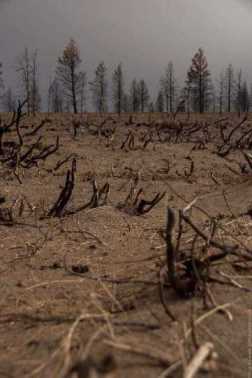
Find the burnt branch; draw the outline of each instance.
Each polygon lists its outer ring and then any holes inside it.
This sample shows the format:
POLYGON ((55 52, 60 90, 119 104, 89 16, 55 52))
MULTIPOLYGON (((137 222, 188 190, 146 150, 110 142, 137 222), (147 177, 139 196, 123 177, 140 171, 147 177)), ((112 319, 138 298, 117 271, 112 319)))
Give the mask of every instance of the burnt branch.
MULTIPOLYGON (((59 136, 57 136, 56 141, 54 145, 50 145, 45 147, 36 155, 31 156, 30 158, 25 160, 22 165, 25 168, 29 168, 35 165, 37 165, 37 162, 40 160, 44 160, 49 156, 53 154, 58 150, 59 146, 59 136)), ((34 150, 34 149, 35 148, 31 149, 34 150)))
POLYGON ((100 188, 99 189, 95 180, 93 180, 92 183, 93 193, 91 198, 90 201, 79 207, 77 209, 71 210, 65 212, 65 215, 73 215, 82 211, 88 208, 91 209, 91 208, 95 208, 103 206, 107 204, 110 187, 108 183, 106 183, 100 188))
POLYGON ((232 129, 226 139, 226 143, 228 143, 230 141, 233 134, 240 129, 244 122, 246 122, 247 118, 247 113, 242 120, 232 129))
POLYGON ((176 291, 176 278, 177 280, 176 273, 176 260, 175 249, 173 245, 172 236, 173 231, 175 226, 175 215, 171 208, 167 209, 166 231, 166 261, 168 272, 168 278, 171 285, 176 291))
POLYGON ((12 210, 11 208, 6 207, 4 208, 0 208, 0 224, 6 226, 13 226, 14 224, 14 222, 12 210))
POLYGON ((76 158, 77 157, 75 153, 73 153, 71 154, 64 159, 60 161, 58 161, 56 165, 53 169, 55 171, 56 171, 63 165, 73 158, 76 158))
POLYGON ((123 150, 127 151, 127 149, 132 150, 134 149, 135 145, 135 138, 132 132, 130 131, 127 135, 120 148, 122 150, 123 150))
POLYGON ((73 159, 71 169, 67 172, 65 184, 56 202, 48 213, 48 217, 61 217, 65 214, 64 213, 65 208, 71 197, 74 186, 75 180, 76 165, 76 161, 77 160, 73 159))
POLYGON ((235 253, 238 247, 237 245, 233 246, 229 246, 224 244, 222 244, 217 241, 213 240, 214 239, 209 240, 209 237, 202 232, 190 219, 183 211, 181 214, 182 218, 186 223, 190 225, 193 230, 204 240, 210 243, 208 244, 224 252, 225 256, 226 255, 230 253, 235 253))
POLYGON ((15 126, 19 142, 19 147, 15 146, 16 149, 20 149, 23 144, 23 140, 22 136, 20 132, 20 123, 21 119, 25 116, 25 113, 23 113, 23 108, 27 102, 27 99, 22 102, 19 101, 17 109, 15 112, 13 112, 12 118, 10 122, 6 124, 6 123, 2 125, 2 121, 0 118, 0 155, 4 156, 5 152, 3 148, 3 136, 8 132, 9 132, 12 127, 15 126))
POLYGON ((173 241, 173 233, 175 226, 175 215, 173 209, 167 208, 166 235, 166 261, 168 273, 168 280, 170 284, 177 294, 179 296, 183 298, 187 298, 195 293, 196 285, 198 281, 198 277, 193 274, 191 270, 189 271, 188 267, 184 267, 186 268, 185 274, 182 276, 178 276, 176 268, 177 256, 179 251, 174 248, 173 241))
POLYGON ((51 119, 46 118, 44 119, 43 119, 37 127, 33 130, 24 134, 24 136, 34 136, 42 127, 48 123, 49 124, 51 124, 52 120, 51 122, 51 119))
POLYGON ((19 143, 19 147, 20 149, 23 145, 23 138, 20 131, 20 122, 22 117, 22 113, 23 107, 26 103, 26 101, 22 102, 22 104, 19 100, 17 111, 15 123, 16 131, 18 137, 19 143))
MULTIPOLYGON (((93 194, 90 202, 89 205, 90 208, 95 208, 106 205, 107 203, 108 196, 109 192, 109 185, 110 184, 106 183, 99 189, 95 180, 94 179, 92 183, 93 187, 93 194)), ((85 208, 87 207, 86 205, 85 208)))
POLYGON ((231 130, 227 136, 225 136, 223 127, 220 128, 221 135, 223 142, 222 144, 218 146, 217 153, 219 156, 224 157, 228 155, 231 151, 232 149, 237 148, 238 148, 241 143, 241 142, 246 136, 250 134, 250 130, 239 137, 237 141, 232 142, 231 140, 234 134, 241 130, 242 125, 247 121, 247 115, 245 115, 245 117, 231 130))
POLYGON ((187 158, 190 162, 190 166, 189 171, 185 170, 184 173, 185 176, 188 180, 191 177, 194 171, 195 166, 194 162, 192 158, 188 156, 187 158))
POLYGON ((242 152, 243 155, 248 164, 250 169, 252 170, 252 156, 251 156, 248 154, 244 152, 242 152))
POLYGON ((209 279, 209 270, 211 263, 224 258, 227 254, 235 251, 237 247, 231 247, 221 244, 213 239, 216 229, 216 224, 212 229, 210 236, 206 235, 195 226, 190 219, 186 216, 184 211, 179 211, 179 231, 177 237, 176 247, 174 247, 173 240, 173 233, 175 226, 175 216, 174 211, 168 208, 167 212, 166 235, 165 239, 166 241, 166 255, 167 275, 168 281, 177 294, 181 297, 186 298, 195 294, 197 288, 198 288, 204 291, 205 284, 209 279), (182 225, 183 221, 190 225, 195 232, 195 236, 193 240, 191 251, 191 255, 182 262, 178 262, 180 241, 183 230, 182 225), (195 258, 194 253, 195 245, 198 237, 202 238, 206 243, 204 249, 205 252, 203 258, 195 258), (209 255, 205 254, 209 246, 212 246, 218 249, 222 252, 209 255), (180 270, 176 270, 179 265, 180 270), (184 272, 181 272, 182 267, 184 272))
POLYGON ((147 213, 163 199, 166 193, 167 192, 162 192, 164 193, 159 193, 151 200, 150 201, 142 199, 140 201, 136 207, 136 215, 142 215, 147 213))
POLYGON ((143 193, 143 189, 141 188, 137 191, 136 192, 136 188, 138 181, 138 175, 132 184, 129 193, 123 203, 119 203, 117 206, 118 209, 123 211, 131 215, 140 216, 145 214, 151 211, 151 209, 157 205, 164 197, 166 193, 166 192, 161 193, 157 193, 153 199, 151 200, 146 200, 142 198, 141 197, 143 193))
POLYGON ((34 150, 34 149, 38 148, 39 145, 41 141, 42 137, 40 136, 36 142, 30 146, 26 152, 20 157, 20 162, 26 161, 32 153, 34 150))

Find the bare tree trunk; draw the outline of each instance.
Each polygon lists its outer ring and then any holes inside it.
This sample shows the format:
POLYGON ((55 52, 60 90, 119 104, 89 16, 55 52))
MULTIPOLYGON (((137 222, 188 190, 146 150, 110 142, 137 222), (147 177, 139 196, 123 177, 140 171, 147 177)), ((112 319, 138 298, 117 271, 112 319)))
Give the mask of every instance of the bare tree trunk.
POLYGON ((71 80, 72 96, 72 102, 74 113, 76 114, 78 113, 77 106, 76 93, 75 76, 75 69, 74 64, 71 68, 71 80))
POLYGON ((37 79, 38 72, 37 57, 37 53, 36 49, 31 58, 27 48, 25 48, 24 52, 18 59, 16 71, 20 74, 20 80, 22 84, 25 94, 24 96, 27 100, 27 114, 30 115, 32 111, 33 115, 37 109, 38 110, 39 103, 40 99, 38 89, 38 77, 37 79))

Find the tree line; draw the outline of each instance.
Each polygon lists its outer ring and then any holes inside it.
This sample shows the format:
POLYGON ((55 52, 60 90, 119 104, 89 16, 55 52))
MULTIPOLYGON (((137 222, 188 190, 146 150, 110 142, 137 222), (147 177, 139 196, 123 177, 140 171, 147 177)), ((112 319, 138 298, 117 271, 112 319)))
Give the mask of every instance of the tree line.
MULTIPOLYGON (((227 112, 236 111, 240 113, 249 111, 252 104, 252 87, 248 89, 248 82, 244 79, 241 69, 236 73, 231 63, 222 71, 216 83, 213 82, 207 59, 203 49, 199 48, 192 58, 191 64, 187 72, 185 83, 181 88, 178 83, 173 62, 169 62, 160 80, 159 90, 156 98, 152 99, 147 85, 143 77, 139 80, 134 78, 126 91, 125 75, 122 63, 118 64, 112 73, 111 88, 111 96, 109 96, 109 83, 107 67, 104 62, 100 62, 94 71, 92 80, 88 81, 86 72, 82 70, 82 61, 79 47, 74 39, 70 39, 57 61, 55 75, 49 85, 47 99, 47 112, 87 112, 87 94, 90 93, 94 111, 103 113, 112 110, 117 113, 128 112, 174 112, 178 111, 187 112, 227 112)), ((18 58, 16 64, 16 70, 22 90, 22 97, 27 100, 27 113, 32 114, 41 111, 41 98, 39 86, 39 73, 38 54, 37 50, 30 52, 26 47, 24 51, 18 58)), ((3 67, 0 62, 0 88, 2 92, 1 99, 3 111, 13 112, 17 105, 17 97, 10 88, 4 89, 3 77, 3 67)))

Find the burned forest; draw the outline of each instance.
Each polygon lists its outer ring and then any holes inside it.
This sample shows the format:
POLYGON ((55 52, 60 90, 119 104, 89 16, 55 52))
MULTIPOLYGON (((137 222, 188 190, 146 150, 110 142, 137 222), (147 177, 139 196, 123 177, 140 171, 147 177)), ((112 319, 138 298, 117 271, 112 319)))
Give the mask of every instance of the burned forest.
POLYGON ((39 113, 27 116, 25 101, 19 102, 14 112, 1 114, 0 129, 1 196, 0 201, 1 263, 0 271, 1 305, 0 376, 7 377, 140 377, 241 377, 246 375, 248 356, 248 337, 252 324, 251 310, 252 212, 252 119, 250 113, 127 113, 98 114, 94 113, 39 113))

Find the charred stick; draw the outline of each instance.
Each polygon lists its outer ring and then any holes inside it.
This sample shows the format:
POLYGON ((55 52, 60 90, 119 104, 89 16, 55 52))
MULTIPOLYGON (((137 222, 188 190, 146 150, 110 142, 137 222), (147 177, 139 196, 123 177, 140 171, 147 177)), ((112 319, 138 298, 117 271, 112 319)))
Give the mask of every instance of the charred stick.
POLYGON ((142 199, 137 207, 136 211, 138 215, 146 214, 147 213, 163 199, 166 193, 167 192, 165 192, 161 194, 159 193, 155 196, 153 200, 149 201, 143 200, 142 199))
POLYGON ((20 158, 20 162, 21 162, 27 159, 29 155, 31 155, 34 149, 37 148, 42 138, 41 135, 36 142, 30 146, 30 147, 20 158))
POLYGON ((47 123, 51 123, 51 120, 49 119, 43 119, 39 125, 33 130, 24 134, 24 136, 33 136, 47 123))
POLYGON ((225 254, 226 255, 230 253, 236 252, 237 248, 237 246, 228 246, 220 243, 216 241, 211 239, 209 241, 209 237, 202 232, 190 219, 188 216, 187 216, 182 212, 181 214, 182 218, 186 223, 190 225, 193 230, 204 240, 210 243, 208 244, 218 249, 222 250, 225 254))
POLYGON ((19 100, 18 106, 16 118, 15 124, 16 128, 17 135, 19 140, 19 143, 20 149, 23 145, 23 138, 20 131, 20 123, 22 116, 22 111, 24 104, 25 106, 26 101, 25 100, 22 104, 19 100))
POLYGON ((168 207, 167 211, 166 230, 166 258, 168 271, 168 275, 169 281, 173 288, 176 290, 176 267, 175 269, 176 261, 176 257, 174 248, 172 240, 172 233, 175 226, 175 217, 174 213, 171 208, 168 207))
POLYGON ((36 155, 31 157, 32 158, 28 161, 27 161, 25 166, 26 168, 30 168, 31 166, 36 165, 38 160, 44 160, 50 155, 51 155, 57 151, 59 147, 59 139, 58 135, 56 141, 55 145, 51 145, 46 147, 36 155))
POLYGON ((233 134, 242 126, 245 121, 246 123, 247 117, 247 113, 242 120, 238 123, 238 125, 233 128, 227 137, 226 142, 229 142, 233 134))
POLYGON ((73 158, 76 158, 76 154, 72 153, 63 160, 59 161, 58 162, 54 168, 53 170, 56 171, 64 164, 66 163, 73 158))
POLYGON ((72 168, 67 173, 65 185, 58 198, 58 199, 55 204, 49 212, 48 215, 50 217, 61 217, 63 214, 64 209, 69 201, 71 197, 74 186, 76 167, 76 161, 77 160, 73 159, 72 164, 72 168))

